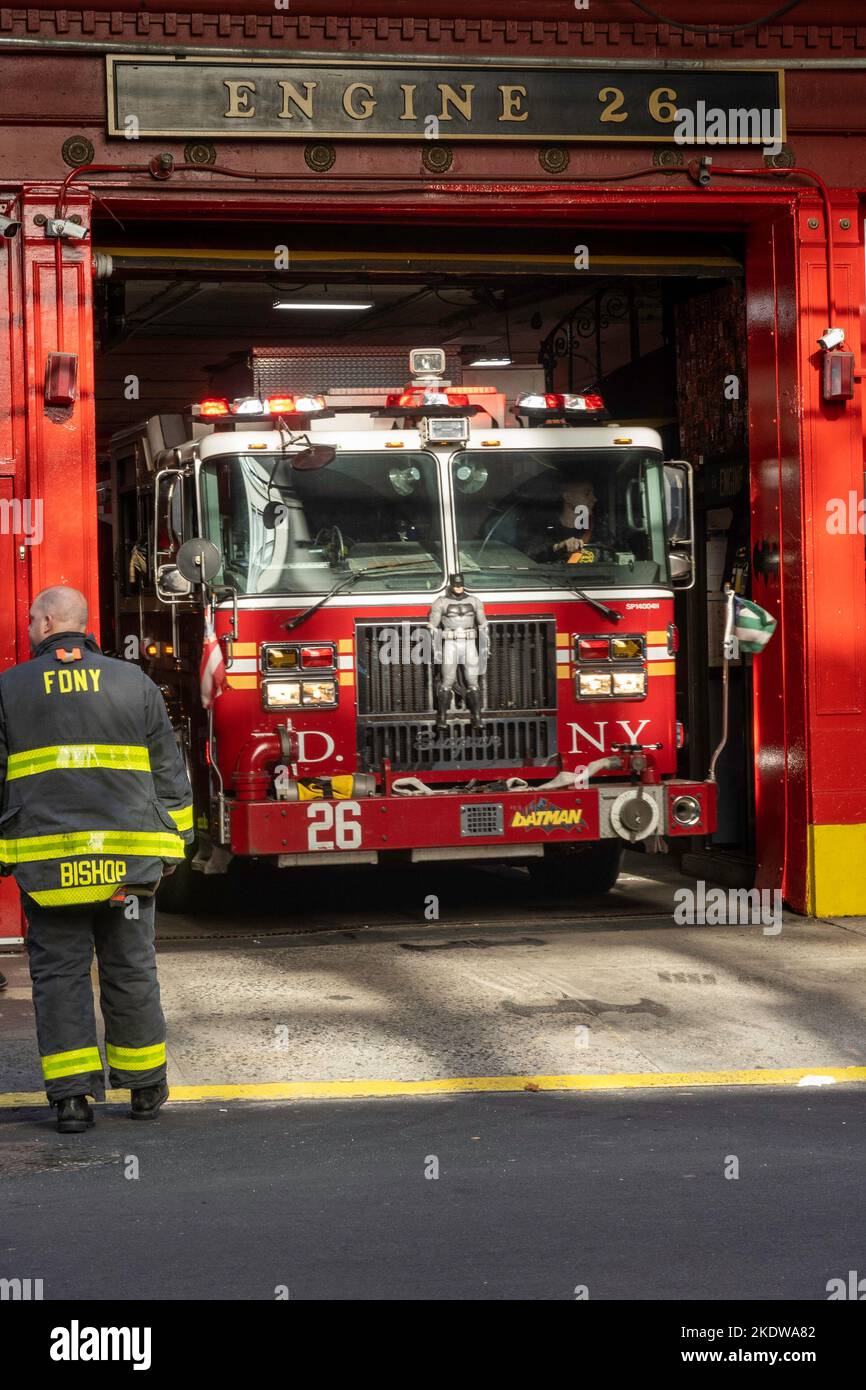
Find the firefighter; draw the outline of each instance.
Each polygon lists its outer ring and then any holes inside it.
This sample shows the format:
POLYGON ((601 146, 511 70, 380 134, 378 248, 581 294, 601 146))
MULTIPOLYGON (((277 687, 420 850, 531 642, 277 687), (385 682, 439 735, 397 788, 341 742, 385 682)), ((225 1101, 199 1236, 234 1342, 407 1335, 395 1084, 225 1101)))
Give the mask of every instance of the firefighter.
POLYGON ((597 509, 598 500, 592 481, 579 479, 564 482, 556 513, 545 525, 543 535, 530 537, 525 551, 539 563, 554 561, 586 563, 595 561, 597 552, 609 550, 612 544, 612 538, 597 509))
POLYGON ((192 793, 162 695, 137 664, 104 656, 87 628, 87 603, 82 593, 61 585, 40 592, 30 610, 31 659, 0 674, 0 866, 17 879, 28 924, 27 943, 42 1069, 48 1100, 57 1110, 57 1129, 64 1133, 83 1132, 94 1119, 87 1097, 104 1100, 104 1069, 97 1038, 90 973, 95 945, 110 1086, 131 1089, 131 1118, 152 1120, 167 1098, 165 1021, 161 1010, 154 944, 154 892, 164 873, 173 872, 193 837, 192 793))

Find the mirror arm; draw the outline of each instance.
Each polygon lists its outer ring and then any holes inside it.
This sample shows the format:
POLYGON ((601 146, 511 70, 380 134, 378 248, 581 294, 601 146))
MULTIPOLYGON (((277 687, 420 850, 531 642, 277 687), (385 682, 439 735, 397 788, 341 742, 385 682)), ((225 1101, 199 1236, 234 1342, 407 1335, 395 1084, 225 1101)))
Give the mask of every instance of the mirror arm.
POLYGON ((230 634, 224 639, 225 649, 225 665, 227 669, 233 664, 233 647, 238 638, 238 597, 237 590, 231 586, 214 586, 211 591, 215 596, 219 594, 231 594, 233 603, 230 634))

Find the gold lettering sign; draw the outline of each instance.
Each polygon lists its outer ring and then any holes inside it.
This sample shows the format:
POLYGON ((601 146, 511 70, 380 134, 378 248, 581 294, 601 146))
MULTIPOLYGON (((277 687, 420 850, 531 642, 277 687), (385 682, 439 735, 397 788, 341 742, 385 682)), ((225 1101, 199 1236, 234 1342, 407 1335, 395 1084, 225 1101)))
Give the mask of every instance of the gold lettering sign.
POLYGON ((523 109, 522 103, 527 100, 527 88, 522 85, 499 85, 502 103, 499 119, 502 123, 510 121, 517 122, 526 121, 529 117, 528 109, 523 109))
POLYGON ((112 54, 106 58, 108 135, 125 137, 133 120, 139 137, 276 139, 297 138, 422 140, 441 136, 450 140, 671 142, 696 145, 755 144, 771 148, 785 139, 783 71, 774 69, 734 68, 724 63, 679 69, 654 64, 588 67, 579 60, 504 59, 482 64, 442 58, 393 59, 386 55, 326 59, 295 54, 257 59, 112 54))
POLYGON ((314 118, 313 95, 318 85, 315 81, 306 81, 302 84, 306 93, 302 96, 299 92, 297 84, 285 79, 280 79, 277 84, 283 92, 283 99, 280 114, 280 119, 291 119, 294 113, 291 109, 291 103, 304 116, 311 120, 314 118))
POLYGON ((233 81, 224 80, 223 85, 228 89, 229 99, 228 109, 223 113, 225 119, 254 118, 256 109, 250 104, 250 98, 256 92, 255 84, 251 82, 233 81))

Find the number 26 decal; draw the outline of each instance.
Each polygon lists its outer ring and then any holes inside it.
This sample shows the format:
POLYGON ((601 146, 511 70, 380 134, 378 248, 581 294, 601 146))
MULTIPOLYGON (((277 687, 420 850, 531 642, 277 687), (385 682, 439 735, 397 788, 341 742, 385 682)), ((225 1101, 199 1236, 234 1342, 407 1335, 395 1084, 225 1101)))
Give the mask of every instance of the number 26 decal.
POLYGON ((314 851, 338 849, 343 850, 359 848, 362 842, 362 831, 360 822, 361 808, 356 801, 317 800, 308 806, 308 849, 314 851))

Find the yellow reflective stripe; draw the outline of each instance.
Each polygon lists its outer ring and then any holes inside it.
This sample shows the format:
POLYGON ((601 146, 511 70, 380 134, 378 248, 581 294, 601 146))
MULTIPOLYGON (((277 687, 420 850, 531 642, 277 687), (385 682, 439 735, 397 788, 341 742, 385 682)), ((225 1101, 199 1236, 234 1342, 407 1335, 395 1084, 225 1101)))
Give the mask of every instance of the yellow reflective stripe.
POLYGON ((7 863, 19 863, 81 855, 104 854, 164 858, 185 858, 185 846, 180 837, 168 832, 98 831, 73 832, 0 841, 0 861, 7 863))
POLYGON ((98 1050, 95 1046, 75 1050, 46 1055, 41 1058, 43 1076, 46 1080, 81 1074, 93 1071, 103 1072, 103 1064, 98 1050))
POLYGON ((106 1042, 106 1058, 110 1066, 122 1071, 146 1071, 162 1065, 166 1062, 166 1046, 165 1042, 141 1048, 120 1048, 106 1042))
POLYGON ((193 829, 193 809, 191 805, 189 807, 179 810, 173 810, 169 809, 169 813, 179 832, 193 829))
POLYGON ((95 768, 141 772, 151 771, 148 748, 141 746, 75 744, 42 747, 12 754, 8 758, 7 780, 14 780, 48 771, 61 770, 79 770, 95 768))
POLYGON ((58 907, 103 901, 111 897, 119 888, 119 884, 109 886, 97 885, 89 887, 73 887, 54 889, 28 891, 28 896, 40 905, 47 907, 58 907))

